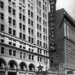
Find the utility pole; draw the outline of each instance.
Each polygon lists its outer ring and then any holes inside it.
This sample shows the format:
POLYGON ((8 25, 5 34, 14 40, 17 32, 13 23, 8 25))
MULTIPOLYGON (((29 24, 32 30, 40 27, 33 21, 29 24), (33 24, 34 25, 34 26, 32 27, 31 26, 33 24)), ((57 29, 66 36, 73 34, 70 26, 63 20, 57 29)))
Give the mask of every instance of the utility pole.
POLYGON ((56 50, 55 37, 55 18, 56 6, 56 0, 49 0, 50 7, 49 20, 49 54, 50 62, 50 66, 51 68, 51 63, 53 63, 53 57, 52 56, 53 54, 56 50))

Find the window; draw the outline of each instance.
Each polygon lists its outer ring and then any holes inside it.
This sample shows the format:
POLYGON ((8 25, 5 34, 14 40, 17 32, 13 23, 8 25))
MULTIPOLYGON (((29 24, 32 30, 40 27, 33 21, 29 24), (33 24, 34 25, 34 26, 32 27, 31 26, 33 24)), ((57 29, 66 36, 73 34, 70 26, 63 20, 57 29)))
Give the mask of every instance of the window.
POLYGON ((33 26, 33 21, 31 21, 31 25, 33 26))
POLYGON ((30 24, 30 19, 28 19, 28 24, 30 24))
POLYGON ((12 11, 10 6, 8 6, 8 12, 11 13, 12 11))
POLYGON ((14 8, 16 5, 13 1, 12 3, 14 8))
POLYGON ((4 4, 1 0, 0 3, 0 8, 4 9, 2 8, 4 8, 4 4))
POLYGON ((2 23, 0 28, 2 28, 0 30, 3 31, 4 31, 4 25, 2 23))
POLYGON ((29 60, 31 60, 31 55, 29 53, 29 60))
POLYGON ((28 10, 28 14, 30 17, 30 10, 28 10))
MULTIPOLYGON (((13 46, 16 46, 16 43, 13 43, 13 46)), ((12 44, 12 43, 11 42, 11 44, 12 44)))
POLYGON ((25 40, 25 34, 23 34, 23 40, 25 40))
POLYGON ((9 34, 12 34, 12 28, 9 28, 9 34))
POLYGON ((23 25, 23 29, 25 32, 25 25, 23 25))
POLYGON ((32 60, 34 60, 34 55, 32 55, 32 60))
POLYGON ((13 10, 13 14, 15 17, 16 12, 14 8, 13 10))
POLYGON ((12 45, 12 42, 9 42, 9 45, 12 45))
POLYGON ((37 61, 39 61, 39 57, 37 57, 37 61))
POLYGON ((22 45, 19 45, 19 48, 22 48, 22 45))
POLYGON ((22 11, 22 9, 19 5, 19 10, 22 11))
POLYGON ((12 23, 12 19, 13 18, 9 17, 8 20, 10 24, 12 23))
POLYGON ((19 28, 22 29, 22 23, 19 23, 19 28))
POLYGON ((13 56, 16 56, 16 52, 17 51, 13 50, 13 56))
POLYGON ((20 31, 19 36, 19 38, 22 38, 22 33, 20 31))
POLYGON ((16 23, 16 20, 13 19, 13 24, 15 27, 16 23))
POLYGON ((25 16, 23 14, 23 21, 25 21, 25 16))
POLYGON ((25 0, 23 0, 23 4, 25 4, 25 0))
POLYGON ((11 2, 11 0, 8 0, 8 2, 11 2))
POLYGON ((12 55, 12 49, 9 49, 9 55, 13 56, 12 55))
POLYGON ((26 53, 23 53, 23 58, 25 58, 26 53))
POLYGON ((16 30, 13 30, 13 35, 16 36, 16 30))
POLYGON ((31 41, 31 37, 29 35, 28 39, 29 43, 31 41))
POLYGON ((32 37, 32 44, 34 42, 32 37))
POLYGON ((25 9, 23 9, 23 13, 25 14, 25 9))
POLYGON ((30 35, 30 30, 32 29, 28 28, 28 31, 30 35))
POLYGON ((1 54, 4 54, 4 47, 1 47, 1 54))
POLYGON ((33 36, 33 28, 31 31, 31 32, 33 36))
POLYGON ((19 19, 22 19, 22 15, 23 14, 19 13, 19 19))
POLYGON ((37 45, 39 45, 39 40, 37 40, 37 45))
POLYGON ((1 39, 1 43, 4 43, 4 39, 1 39))
POLYGON ((4 14, 2 13, 0 13, 0 19, 4 20, 4 14))
POLYGON ((39 0, 39 5, 41 8, 41 2, 39 0))
POLYGON ((20 52, 20 58, 22 58, 22 52, 20 52))
POLYGON ((31 12, 31 16, 33 19, 33 12, 31 12))

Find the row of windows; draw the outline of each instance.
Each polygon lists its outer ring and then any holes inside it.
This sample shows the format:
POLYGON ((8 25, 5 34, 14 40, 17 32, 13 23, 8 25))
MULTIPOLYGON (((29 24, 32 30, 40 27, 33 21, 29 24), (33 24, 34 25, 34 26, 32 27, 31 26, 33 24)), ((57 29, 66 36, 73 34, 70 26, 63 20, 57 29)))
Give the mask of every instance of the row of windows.
MULTIPOLYGON (((17 46, 17 41, 13 39, 9 38, 7 44, 11 46, 17 47, 21 49, 26 50, 26 44, 21 42, 20 43, 19 41, 17 46)), ((48 53, 47 55, 48 52, 44 50, 44 53, 43 50, 38 48, 37 51, 37 53, 42 54, 43 51, 44 55, 46 54, 47 57, 48 53)), ((5 42, 5 37, 4 36, 0 36, 0 42, 3 43, 5 42)), ((34 48, 30 46, 29 45, 28 51, 33 52, 34 52, 34 48)), ((32 38, 31 40, 33 40, 32 38)))
MULTIPOLYGON (((34 61, 34 55, 27 53, 15 50, 16 49, 10 49, 12 48, 7 49, 7 50, 6 52, 6 48, 2 46, 0 48, 0 54, 4 54, 5 56, 5 54, 10 56, 19 58, 24 59, 30 60, 34 61)), ((37 61, 42 62, 45 62, 43 60, 45 59, 43 58, 38 56, 37 59, 37 61)))
POLYGON ((75 28, 72 26, 71 25, 69 22, 64 20, 64 33, 65 31, 64 36, 70 39, 75 42, 75 28))
MULTIPOLYGON (((19 56, 19 58, 24 59, 26 59, 27 54, 24 52, 20 52, 19 50, 19 52, 15 50, 11 49, 8 49, 8 55, 11 56, 15 56, 15 57, 19 56)), ((0 52, 2 54, 6 54, 5 49, 5 47, 1 47, 0 52)), ((30 60, 34 60, 34 55, 28 54, 28 59, 30 60)))

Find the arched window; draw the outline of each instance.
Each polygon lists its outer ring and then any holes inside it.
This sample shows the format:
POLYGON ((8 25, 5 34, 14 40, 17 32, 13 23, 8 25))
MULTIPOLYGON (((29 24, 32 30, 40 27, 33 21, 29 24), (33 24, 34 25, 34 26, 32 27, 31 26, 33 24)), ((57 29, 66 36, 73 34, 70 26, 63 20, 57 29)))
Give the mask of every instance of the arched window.
POLYGON ((27 68, 27 67, 26 63, 22 62, 20 64, 20 70, 26 70, 27 68))
POLYGON ((34 64, 30 64, 29 67, 29 71, 34 71, 35 69, 35 68, 34 64))
POLYGON ((8 64, 10 69, 17 69, 17 65, 16 61, 12 60, 8 62, 10 63, 8 64))
POLYGON ((5 68, 6 64, 5 60, 1 58, 0 59, 0 68, 5 68))

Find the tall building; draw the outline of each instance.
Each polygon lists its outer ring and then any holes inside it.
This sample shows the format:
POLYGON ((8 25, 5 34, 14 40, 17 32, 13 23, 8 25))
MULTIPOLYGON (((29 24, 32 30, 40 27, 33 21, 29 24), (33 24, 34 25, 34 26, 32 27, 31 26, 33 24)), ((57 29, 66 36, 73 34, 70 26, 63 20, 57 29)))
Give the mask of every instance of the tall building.
POLYGON ((49 68, 49 57, 48 40, 49 42, 48 37, 48 4, 49 4, 48 0, 0 0, 0 75, 18 75, 33 74, 35 70, 36 71, 39 69, 37 68, 39 65, 43 66, 43 68, 42 70, 44 71, 49 68))
POLYGON ((52 61, 54 61, 50 64, 53 64, 54 68, 57 68, 60 74, 61 75, 63 72, 64 75, 71 74, 75 75, 75 22, 70 16, 64 9, 59 9, 61 10, 57 10, 56 13, 55 29, 55 38, 56 48, 56 52, 53 53, 53 57, 52 61))

